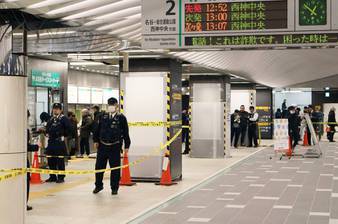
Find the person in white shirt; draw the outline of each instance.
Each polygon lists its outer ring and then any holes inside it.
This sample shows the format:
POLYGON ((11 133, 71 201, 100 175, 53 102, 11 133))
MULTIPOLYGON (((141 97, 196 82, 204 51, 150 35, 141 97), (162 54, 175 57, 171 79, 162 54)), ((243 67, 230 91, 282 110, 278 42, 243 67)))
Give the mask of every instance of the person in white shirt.
POLYGON ((248 147, 252 147, 254 142, 254 147, 258 147, 257 135, 257 131, 258 123, 259 116, 257 112, 255 112, 255 107, 251 106, 250 105, 249 122, 249 130, 248 128, 249 143, 248 147))

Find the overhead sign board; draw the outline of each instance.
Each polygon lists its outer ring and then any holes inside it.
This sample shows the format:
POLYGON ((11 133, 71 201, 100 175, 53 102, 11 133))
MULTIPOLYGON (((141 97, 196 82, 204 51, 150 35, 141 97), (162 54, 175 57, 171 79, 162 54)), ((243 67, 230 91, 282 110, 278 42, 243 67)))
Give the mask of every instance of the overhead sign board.
POLYGON ((60 83, 61 74, 56 72, 48 72, 32 69, 31 73, 32 77, 32 86, 35 87, 45 87, 56 88, 60 88, 61 84, 60 83))
POLYGON ((199 48, 228 47, 232 48, 241 47, 305 46, 337 45, 338 39, 338 5, 337 0, 264 0, 260 1, 254 0, 160 0, 156 1, 148 0, 142 0, 142 11, 143 37, 142 44, 143 48, 165 48, 169 49, 190 48, 199 48))

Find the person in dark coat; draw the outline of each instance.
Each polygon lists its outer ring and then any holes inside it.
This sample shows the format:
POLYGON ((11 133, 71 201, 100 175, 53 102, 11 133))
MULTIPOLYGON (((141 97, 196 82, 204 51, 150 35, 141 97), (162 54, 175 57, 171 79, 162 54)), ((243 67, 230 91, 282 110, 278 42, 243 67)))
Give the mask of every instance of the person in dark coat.
POLYGON ((88 157, 90 154, 90 150, 89 139, 91 131, 92 131, 93 121, 91 117, 88 109, 83 109, 81 113, 82 113, 82 120, 80 130, 80 150, 81 156, 83 156, 85 152, 88 157))
MULTIPOLYGON (((31 140, 30 131, 31 130, 27 129, 27 151, 30 152, 34 152, 38 151, 39 148, 38 145, 36 145, 30 144, 30 138, 31 140)), ((27 172, 27 203, 29 199, 30 187, 30 173, 27 172)), ((26 210, 29 211, 33 209, 31 206, 27 205, 26 210)), ((30 164, 27 156, 27 168, 31 167, 30 166, 30 164)), ((27 117, 29 120, 30 114, 30 113, 27 109, 27 117)))
MULTIPOLYGON (((48 137, 48 145, 46 150, 46 154, 53 157, 48 158, 48 163, 49 169, 54 170, 65 171, 65 158, 58 158, 58 156, 63 156, 63 157, 67 156, 66 141, 67 138, 71 129, 71 125, 68 118, 62 114, 62 105, 59 103, 55 103, 53 106, 53 115, 47 124, 46 129, 46 133, 48 137)), ((64 181, 65 175, 60 175, 56 176, 55 174, 50 174, 50 178, 45 181, 50 182, 63 183, 64 181)))
POLYGON ((275 119, 281 119, 282 117, 282 113, 280 108, 278 108, 275 114, 275 119))
POLYGON ((246 110, 245 112, 245 106, 241 104, 239 113, 240 119, 240 124, 241 140, 241 146, 245 146, 245 141, 248 125, 249 118, 249 114, 246 110))
POLYGON ((238 143, 241 130, 240 129, 240 122, 239 110, 235 110, 233 114, 231 116, 231 145, 233 144, 236 149, 238 147, 238 143))
POLYGON ((298 127, 299 119, 294 106, 290 106, 288 109, 289 113, 288 120, 288 129, 289 135, 291 139, 292 145, 292 149, 294 149, 298 144, 299 138, 299 134, 298 127))
POLYGON ((189 128, 185 128, 189 126, 189 115, 187 111, 188 110, 183 110, 182 115, 182 125, 185 126, 186 126, 182 131, 182 142, 186 143, 185 144, 185 149, 183 153, 181 154, 189 154, 190 150, 189 143, 190 145, 189 132, 189 128))
POLYGON ((328 133, 327 131, 327 137, 330 142, 335 142, 334 137, 334 135, 336 131, 335 132, 335 128, 337 125, 336 116, 335 112, 336 110, 335 108, 331 108, 329 113, 328 116, 328 124, 329 122, 328 126, 330 130, 329 131, 328 133))
POLYGON ((68 111, 68 118, 70 122, 71 126, 70 132, 68 138, 67 137, 68 142, 67 142, 68 144, 69 156, 73 156, 77 153, 79 144, 78 127, 77 129, 78 122, 74 113, 70 111, 69 113, 68 111))
MULTIPOLYGON (((114 98, 110 98, 108 101, 108 112, 102 114, 98 122, 95 126, 93 138, 94 142, 94 146, 97 150, 97 155, 95 169, 97 170, 106 169, 107 161, 109 161, 110 167, 119 167, 121 163, 121 156, 120 152, 124 143, 124 153, 128 153, 131 142, 130 140, 128 123, 126 117, 122 114, 118 112, 118 101, 114 98)), ((116 169, 111 171, 110 182, 112 195, 117 195, 118 193, 120 177, 120 169, 116 169)), ((104 173, 103 172, 95 174, 95 188, 92 192, 96 194, 103 190, 103 179, 104 173)))

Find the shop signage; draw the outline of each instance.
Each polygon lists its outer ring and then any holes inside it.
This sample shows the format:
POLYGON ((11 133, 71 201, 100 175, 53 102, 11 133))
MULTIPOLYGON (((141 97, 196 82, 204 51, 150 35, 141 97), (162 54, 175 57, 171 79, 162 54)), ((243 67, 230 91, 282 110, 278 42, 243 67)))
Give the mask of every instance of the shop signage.
POLYGON ((60 88, 60 80, 61 74, 56 72, 48 72, 32 69, 32 73, 31 71, 32 77, 32 86, 41 87, 60 88))
POLYGON ((246 47, 257 48, 264 47, 311 46, 334 45, 338 45, 338 4, 336 0, 243 0, 143 0, 142 3, 143 48, 165 48, 169 49, 186 48, 213 48, 217 47, 238 48, 246 47))

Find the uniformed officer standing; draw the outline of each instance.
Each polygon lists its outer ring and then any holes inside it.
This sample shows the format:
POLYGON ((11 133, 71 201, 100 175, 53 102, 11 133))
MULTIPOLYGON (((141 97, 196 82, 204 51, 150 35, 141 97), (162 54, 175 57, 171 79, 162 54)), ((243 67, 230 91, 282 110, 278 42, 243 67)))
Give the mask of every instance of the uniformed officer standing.
MULTIPOLYGON (((131 143, 129 135, 129 131, 128 124, 126 117, 122 114, 118 113, 118 101, 114 98, 110 98, 108 101, 108 112, 102 114, 99 119, 94 130, 93 141, 94 139, 94 146, 97 150, 97 156, 95 169, 98 170, 102 169, 106 169, 107 161, 109 161, 110 168, 121 166, 121 157, 120 153, 124 142, 125 152, 126 154, 129 149, 131 143)), ((120 169, 111 171, 110 182, 112 193, 112 195, 116 195, 118 193, 120 177, 120 169)), ((95 194, 99 193, 103 188, 103 182, 102 182, 104 173, 96 173, 96 177, 95 188, 93 192, 95 194)))
MULTIPOLYGON (((55 103, 53 106, 53 115, 48 122, 46 128, 46 133, 49 138, 48 141, 48 145, 46 150, 46 154, 54 157, 48 159, 48 163, 49 169, 53 170, 57 170, 64 171, 65 169, 65 162, 64 158, 57 158, 57 156, 66 156, 67 153, 65 141, 68 134, 71 129, 70 121, 62 113, 62 107, 60 103, 55 103)), ((60 175, 56 176, 55 174, 50 174, 50 178, 45 181, 50 182, 63 183, 64 181, 65 175, 60 175)))
POLYGON ((248 147, 252 147, 252 142, 254 142, 254 147, 258 147, 257 135, 257 131, 258 123, 259 116, 257 112, 255 112, 255 108, 252 106, 250 106, 249 121, 248 135, 249 137, 249 143, 248 147))

